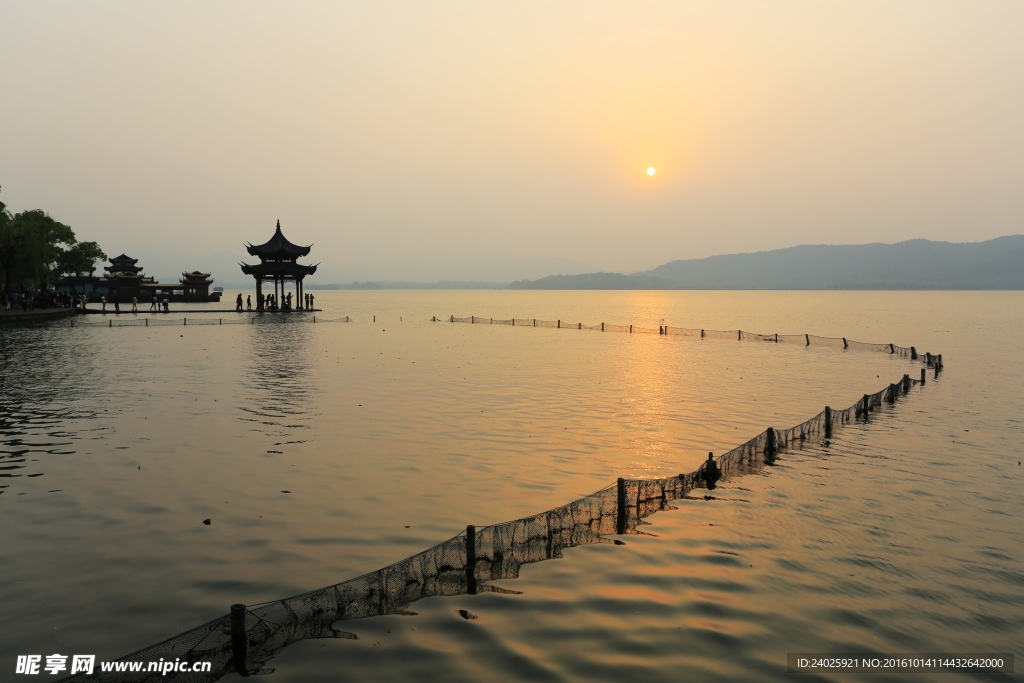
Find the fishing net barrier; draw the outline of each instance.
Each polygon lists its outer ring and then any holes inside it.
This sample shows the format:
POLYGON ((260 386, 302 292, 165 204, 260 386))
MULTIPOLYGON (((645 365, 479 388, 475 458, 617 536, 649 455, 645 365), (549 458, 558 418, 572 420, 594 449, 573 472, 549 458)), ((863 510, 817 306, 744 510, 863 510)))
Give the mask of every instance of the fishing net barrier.
MULTIPOLYGON (((209 671, 100 671, 98 665, 92 674, 78 674, 61 680, 74 682, 137 683, 150 681, 213 682, 234 671, 244 676, 272 673, 266 663, 289 644, 308 639, 337 638, 357 639, 355 634, 333 628, 336 622, 386 615, 416 615, 406 609, 411 603, 428 597, 470 595, 486 592, 517 594, 512 590, 491 585, 489 581, 518 578, 521 566, 562 557, 564 549, 599 543, 624 544, 613 536, 645 533, 639 529, 651 514, 672 508, 671 501, 682 499, 693 489, 715 489, 717 482, 746 475, 775 464, 780 454, 829 442, 838 429, 857 421, 869 422, 873 413, 892 406, 928 380, 922 366, 920 380, 905 374, 897 381, 841 410, 828 407, 809 419, 788 429, 770 428, 714 459, 712 455, 695 471, 665 478, 623 479, 568 504, 524 518, 483 527, 467 526, 465 531, 422 552, 372 572, 336 584, 280 600, 253 605, 232 605, 231 613, 114 661, 122 663, 176 662, 209 664, 209 671)), ((937 378, 942 369, 941 360, 931 363, 937 378)))
POLYGON ((188 326, 278 324, 347 322, 353 322, 349 316, 334 318, 304 315, 292 317, 286 316, 264 318, 253 316, 226 318, 198 317, 167 317, 157 314, 156 316, 134 317, 121 318, 119 315, 97 322, 72 318, 69 325, 73 328, 88 327, 131 327, 188 326))
MULTIPOLYGON (((841 337, 826 337, 808 334, 765 334, 739 330, 716 330, 693 328, 685 328, 662 325, 656 328, 606 323, 588 325, 581 322, 573 323, 561 320, 524 319, 520 318, 500 319, 474 316, 462 317, 451 315, 445 319, 432 315, 431 322, 438 322, 502 325, 524 327, 532 327, 640 334, 652 334, 703 339, 764 342, 779 344, 796 344, 808 347, 822 347, 849 350, 883 352, 917 361, 920 355, 914 346, 905 347, 889 343, 882 344, 861 342, 841 337)), ((936 363, 941 364, 941 355, 926 353, 924 356, 929 368, 936 363)))

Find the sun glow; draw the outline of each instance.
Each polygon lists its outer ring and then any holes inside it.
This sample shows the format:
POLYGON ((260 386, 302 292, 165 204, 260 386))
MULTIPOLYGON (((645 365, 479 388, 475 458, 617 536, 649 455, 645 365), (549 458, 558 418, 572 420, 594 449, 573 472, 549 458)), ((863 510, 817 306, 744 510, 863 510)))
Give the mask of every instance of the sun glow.
POLYGON ((653 166, 647 168, 646 172, 648 176, 653 176, 656 174, 656 170, 653 166))

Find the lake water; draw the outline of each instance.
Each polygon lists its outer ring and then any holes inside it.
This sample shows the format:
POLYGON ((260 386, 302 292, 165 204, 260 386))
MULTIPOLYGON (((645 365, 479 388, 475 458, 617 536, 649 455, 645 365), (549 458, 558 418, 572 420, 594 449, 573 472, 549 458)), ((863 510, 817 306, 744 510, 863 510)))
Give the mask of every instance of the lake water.
MULTIPOLYGON (((519 518, 567 503, 622 478, 664 477, 694 470, 710 451, 721 453, 769 427, 789 428, 829 406, 846 407, 907 373, 917 378, 921 364, 882 353, 621 333, 430 322, 453 314, 626 324, 817 334, 908 346, 943 354, 945 371, 893 406, 838 431, 828 447, 814 439, 759 473, 721 483, 710 501, 698 494, 648 518, 644 535, 570 549, 559 559, 524 566, 518 579, 496 582, 519 593, 428 598, 409 605, 417 616, 387 616, 337 622, 359 640, 321 639, 293 643, 268 663, 275 681, 653 681, 782 680, 788 652, 1020 652, 1024 631, 1023 468, 1024 448, 1024 292, 541 292, 537 291, 317 291, 318 320, 350 315, 353 323, 298 324, 278 314, 251 325, 122 327, 50 325, 0 330, 0 680, 28 680, 13 673, 17 654, 86 653, 112 660, 225 614, 232 603, 257 604, 333 584, 414 554, 465 529, 519 518)), ((860 680, 836 673, 816 680, 860 680)))

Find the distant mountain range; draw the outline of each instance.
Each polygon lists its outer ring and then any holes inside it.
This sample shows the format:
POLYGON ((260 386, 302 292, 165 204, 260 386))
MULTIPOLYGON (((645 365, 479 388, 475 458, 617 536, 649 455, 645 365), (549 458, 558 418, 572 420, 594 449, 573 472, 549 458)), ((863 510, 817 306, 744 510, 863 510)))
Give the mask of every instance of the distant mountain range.
POLYGON ((1024 290, 1024 235, 1013 235, 975 243, 952 243, 915 239, 894 244, 838 245, 806 245, 762 252, 714 256, 702 259, 672 261, 651 270, 628 275, 613 273, 550 276, 536 280, 521 280, 510 284, 509 289, 595 289, 612 290, 635 289, 767 289, 828 290, 1024 290))

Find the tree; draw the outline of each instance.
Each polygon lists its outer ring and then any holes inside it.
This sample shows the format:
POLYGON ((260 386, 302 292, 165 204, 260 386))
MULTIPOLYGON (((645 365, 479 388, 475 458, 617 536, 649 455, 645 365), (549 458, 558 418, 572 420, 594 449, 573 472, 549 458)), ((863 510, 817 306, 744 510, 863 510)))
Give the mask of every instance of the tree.
POLYGON ((44 288, 61 275, 91 271, 96 260, 107 258, 96 242, 78 242, 72 228, 55 220, 39 208, 12 214, 0 201, 0 265, 6 290, 11 291, 13 284, 29 279, 44 288))
POLYGON ((70 248, 64 251, 58 260, 55 270, 57 275, 80 275, 93 271, 96 260, 106 260, 107 256, 96 242, 78 242, 70 248))

